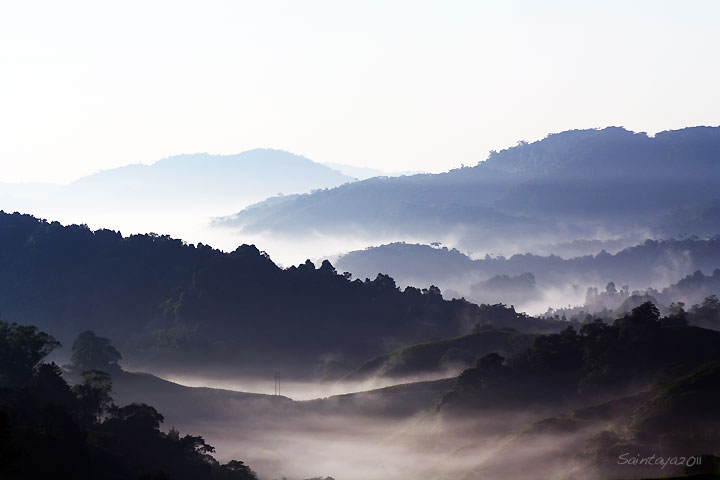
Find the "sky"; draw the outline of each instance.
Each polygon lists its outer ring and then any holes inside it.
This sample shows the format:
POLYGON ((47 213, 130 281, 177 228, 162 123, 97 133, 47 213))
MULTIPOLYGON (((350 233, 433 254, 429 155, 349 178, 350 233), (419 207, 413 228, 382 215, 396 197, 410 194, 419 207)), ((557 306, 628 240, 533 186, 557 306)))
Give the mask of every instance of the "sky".
POLYGON ((691 125, 720 125, 720 64, 718 60, 720 2, 714 1, 409 1, 130 1, 6 1, 0 2, 0 182, 35 181, 66 182, 99 170, 134 163, 149 163, 171 155, 200 152, 231 154, 259 147, 284 149, 315 160, 399 171, 405 170, 438 172, 484 160, 490 150, 506 148, 520 140, 535 141, 554 131, 615 125, 652 133, 691 125))

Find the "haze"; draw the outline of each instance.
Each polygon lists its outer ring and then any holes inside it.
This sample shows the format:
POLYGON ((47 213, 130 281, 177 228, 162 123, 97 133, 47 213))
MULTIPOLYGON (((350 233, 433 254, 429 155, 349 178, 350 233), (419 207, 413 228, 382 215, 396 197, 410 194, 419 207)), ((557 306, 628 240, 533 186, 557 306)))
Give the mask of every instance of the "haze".
POLYGON ((423 1, 134 1, 6 2, 0 6, 0 478, 231 480, 526 480, 574 480, 720 478, 720 127, 719 2, 423 1), (690 459, 660 464, 647 459, 690 459))
POLYGON ((720 5, 713 1, 641 2, 488 2, 457 1, 442 5, 431 2, 202 2, 123 2, 109 9, 94 2, 5 2, 0 9, 0 112, 2 180, 66 182, 102 169, 139 162, 149 163, 173 154, 203 152, 232 154, 257 147, 281 148, 316 160, 387 169, 437 172, 485 159, 489 150, 508 147, 519 140, 539 140, 549 132, 620 124, 636 131, 652 132, 692 125, 715 124, 720 97, 708 94, 720 81, 720 66, 713 59, 720 35, 716 26, 720 5))

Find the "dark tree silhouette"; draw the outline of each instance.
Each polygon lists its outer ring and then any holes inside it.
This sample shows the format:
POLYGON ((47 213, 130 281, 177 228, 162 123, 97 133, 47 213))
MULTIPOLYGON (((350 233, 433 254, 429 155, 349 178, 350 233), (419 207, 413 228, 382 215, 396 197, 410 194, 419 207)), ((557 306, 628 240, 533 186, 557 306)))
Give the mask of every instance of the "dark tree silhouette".
POLYGON ((110 374, 95 369, 84 372, 84 381, 71 389, 62 377, 60 368, 53 363, 42 363, 43 358, 58 344, 52 337, 34 328, 0 322, 0 354, 4 360, 0 365, 0 374, 4 383, 0 389, 0 477, 4 479, 55 478, 126 480, 139 478, 185 480, 254 480, 257 476, 239 460, 221 466, 211 455, 215 450, 201 437, 190 435, 180 436, 177 430, 165 435, 159 428, 163 418, 153 407, 143 404, 135 404, 119 407, 112 403, 110 374))
POLYGON ((83 383, 74 386, 73 390, 77 397, 85 417, 86 424, 91 424, 100 421, 105 413, 111 406, 113 402, 112 395, 112 382, 111 377, 108 373, 97 370, 89 370, 82 373, 83 383))
POLYGON ((71 361, 72 363, 72 368, 78 372, 82 372, 88 370, 99 370, 109 372, 117 371, 119 368, 118 362, 122 357, 119 351, 112 346, 109 339, 105 338, 99 337, 92 331, 88 330, 79 334, 73 344, 71 361))
POLYGON ((0 387, 16 388, 24 384, 32 378, 34 369, 43 358, 60 345, 52 336, 40 331, 35 326, 24 326, 13 323, 0 322, 0 387))

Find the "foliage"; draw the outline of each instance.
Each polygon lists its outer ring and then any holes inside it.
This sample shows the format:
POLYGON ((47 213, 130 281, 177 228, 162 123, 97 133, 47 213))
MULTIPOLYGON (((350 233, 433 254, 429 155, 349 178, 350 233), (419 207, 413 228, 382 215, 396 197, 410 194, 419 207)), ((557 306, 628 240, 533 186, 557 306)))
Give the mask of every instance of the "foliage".
POLYGON ((88 370, 100 370, 108 372, 116 371, 119 369, 118 362, 122 357, 118 350, 111 345, 109 339, 99 337, 92 331, 88 330, 79 334, 74 342, 72 346, 72 355, 71 360, 73 369, 80 372, 88 370))
POLYGON ((673 378, 714 359, 720 359, 720 333, 690 326, 673 316, 661 318, 656 307, 648 301, 609 325, 597 319, 583 325, 578 332, 570 326, 561 333, 539 336, 530 348, 500 363, 496 356, 490 362, 488 357, 481 358, 474 368, 464 371, 458 379, 457 385, 442 401, 447 409, 483 408, 515 404, 527 407, 570 404, 616 395, 666 377, 673 378))
POLYGON ((445 301, 437 287, 399 289, 392 278, 382 274, 373 279, 354 280, 335 271, 328 261, 317 267, 310 262, 286 269, 280 268, 254 246, 244 245, 229 253, 154 234, 125 237, 116 232, 42 221, 27 215, 0 213, 0 309, 7 318, 36 323, 67 343, 79 332, 86 331, 75 346, 74 361, 79 371, 90 368, 112 371, 120 355, 106 348, 104 337, 112 339, 130 360, 152 364, 166 363, 201 368, 209 365, 289 360, 307 375, 317 367, 318 357, 340 351, 353 363, 386 351, 388 345, 398 347, 423 341, 433 337, 446 338, 467 333, 482 315, 477 306, 461 300, 445 301))
POLYGON ((82 373, 83 383, 74 386, 73 390, 81 406, 81 410, 85 415, 84 420, 86 424, 92 424, 101 421, 106 411, 112 404, 112 381, 111 377, 108 373, 98 370, 89 370, 82 373))
POLYGON ((32 378, 35 369, 43 358, 60 345, 52 336, 40 331, 35 326, 24 326, 13 323, 7 323, 0 321, 0 387, 16 388, 26 383, 32 378))
POLYGON ((110 376, 105 372, 91 370, 84 373, 84 383, 71 388, 62 377, 60 368, 53 363, 41 363, 46 355, 58 343, 48 335, 33 328, 0 322, 0 352, 7 361, 0 364, 4 378, 12 379, 0 391, 0 477, 9 479, 32 478, 60 478, 124 480, 130 478, 166 479, 251 480, 256 478, 253 472, 239 460, 221 466, 211 455, 215 451, 202 437, 189 435, 181 437, 176 430, 167 434, 159 431, 163 418, 153 407, 143 404, 135 404, 119 407, 112 403, 110 376))
MULTIPOLYGON (((372 359, 346 376, 344 380, 363 380, 370 377, 379 377, 398 378, 439 372, 445 370, 449 373, 456 368, 469 366, 486 353, 497 352, 507 356, 518 353, 531 345, 537 335, 517 332, 509 328, 498 329, 488 324, 476 326, 470 334, 450 339, 427 342, 407 347, 372 359)), ((501 309, 495 308, 494 314, 501 309)), ((503 318, 499 315, 493 318, 503 318)))

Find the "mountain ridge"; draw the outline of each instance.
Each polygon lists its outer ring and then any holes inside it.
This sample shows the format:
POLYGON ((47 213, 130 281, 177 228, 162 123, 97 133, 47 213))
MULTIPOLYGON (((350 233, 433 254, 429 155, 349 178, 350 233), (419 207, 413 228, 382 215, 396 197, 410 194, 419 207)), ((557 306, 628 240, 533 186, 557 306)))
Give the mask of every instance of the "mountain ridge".
POLYGON ((374 178, 308 194, 302 194, 258 204, 220 220, 217 224, 247 232, 270 232, 276 235, 301 235, 313 232, 330 235, 349 231, 363 233, 371 238, 379 233, 399 237, 415 235, 429 242, 455 236, 455 244, 479 246, 503 242, 503 237, 546 236, 564 234, 563 242, 587 237, 580 234, 589 230, 623 234, 639 230, 636 224, 646 225, 645 230, 664 231, 665 235, 691 232, 700 235, 719 234, 717 224, 698 221, 693 225, 675 225, 683 208, 695 208, 705 213, 720 197, 716 187, 720 179, 720 127, 695 127, 658 133, 654 137, 617 127, 560 132, 533 143, 520 142, 517 146, 491 153, 488 159, 474 166, 455 169, 439 174, 425 174, 394 178, 374 178))

